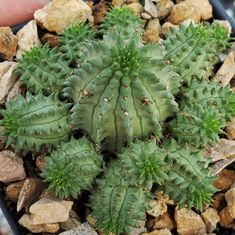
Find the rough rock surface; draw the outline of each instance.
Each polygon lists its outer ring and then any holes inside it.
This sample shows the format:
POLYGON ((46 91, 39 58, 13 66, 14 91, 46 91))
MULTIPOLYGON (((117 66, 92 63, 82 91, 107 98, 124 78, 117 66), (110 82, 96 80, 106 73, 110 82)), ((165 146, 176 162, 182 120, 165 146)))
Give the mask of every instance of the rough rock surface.
POLYGON ((178 29, 180 27, 177 25, 175 25, 169 22, 165 22, 162 26, 161 29, 161 33, 162 35, 166 35, 170 30, 170 28, 174 28, 178 29))
POLYGON ((145 12, 152 16, 154 18, 158 17, 158 14, 156 6, 153 4, 152 0, 145 0, 145 3, 144 8, 145 12))
POLYGON ((9 60, 9 61, 13 60, 14 55, 15 57, 17 45, 18 41, 17 38, 12 32, 10 27, 0 27, 0 59, 5 60, 9 60))
POLYGON ((198 23, 201 17, 200 14, 194 7, 189 4, 187 4, 183 1, 178 4, 174 5, 168 18, 168 21, 173 24, 177 24, 176 25, 182 22, 187 19, 191 19, 192 20, 196 23, 198 23))
POLYGON ((235 141, 226 139, 220 139, 220 141, 215 145, 211 147, 208 147, 205 152, 205 157, 209 157, 212 161, 213 162, 215 162, 226 158, 230 158, 231 156, 235 155, 235 141))
POLYGON ((233 219, 235 219, 235 187, 233 188, 232 188, 225 193, 225 198, 227 202, 227 207, 228 211, 233 219))
POLYGON ((19 199, 17 203, 17 211, 19 211, 23 208, 26 208, 26 211, 28 211, 29 207, 36 201, 45 187, 45 185, 40 179, 34 178, 27 178, 24 182, 19 195, 19 199))
POLYGON ((37 225, 33 224, 31 216, 29 214, 25 214, 20 218, 19 223, 21 225, 29 230, 34 233, 39 233, 43 232, 54 233, 58 231, 59 229, 60 228, 58 223, 45 224, 41 224, 37 225))
POLYGON ((228 139, 233 140, 235 139, 235 117, 233 117, 232 121, 228 123, 227 128, 226 126, 225 131, 227 135, 228 139))
POLYGON ((60 235, 98 235, 96 231, 87 223, 83 223, 83 224, 71 230, 66 231, 59 234, 60 235))
POLYGON ((85 3, 81 0, 53 0, 52 2, 48 4, 42 9, 37 10, 34 14, 34 17, 38 23, 48 30, 60 34, 71 24, 85 22, 92 14, 91 8, 85 3))
POLYGON ((142 14, 144 10, 143 6, 139 3, 137 2, 136 2, 126 5, 126 7, 132 10, 137 16, 141 16, 141 14, 142 14))
POLYGON ((165 212, 164 214, 156 218, 155 219, 153 227, 155 229, 163 229, 167 228, 167 229, 171 230, 175 227, 173 222, 171 218, 170 217, 168 212, 165 212))
POLYGON ((217 179, 216 180, 213 184, 215 187, 219 189, 224 191, 229 189, 234 181, 235 181, 235 171, 226 169, 223 170, 217 175, 217 179))
POLYGON ((176 208, 175 213, 175 218, 177 226, 177 231, 179 234, 180 235, 193 235, 197 234, 198 235, 202 235, 206 234, 206 226, 203 221, 201 217, 197 214, 191 210, 185 208, 179 209, 176 208))
POLYGON ((148 22, 146 29, 144 33, 143 40, 147 43, 151 43, 158 42, 160 39, 159 32, 160 34, 161 28, 161 27, 158 19, 150 19, 148 22))
POLYGON ((45 166, 45 157, 43 155, 39 155, 36 159, 36 164, 37 168, 41 171, 43 171, 43 170, 45 166))
POLYGON ((102 20, 103 20, 105 15, 108 10, 109 7, 108 6, 104 1, 100 1, 97 5, 96 3, 92 8, 92 13, 94 14, 92 14, 94 18, 94 23, 95 25, 100 24, 102 20))
POLYGON ((234 56, 233 52, 230 52, 225 60, 223 64, 217 72, 215 76, 216 79, 221 82, 224 86, 228 85, 231 80, 235 74, 235 63, 234 56))
POLYGON ((169 15, 170 12, 174 4, 171 0, 163 0, 159 2, 158 2, 156 6, 157 6, 158 18, 161 19, 169 15))
POLYGON ((212 7, 209 1, 210 0, 186 0, 185 3, 195 8, 195 10, 199 13, 202 20, 207 20, 211 18, 212 18, 212 7))
POLYGON ((151 209, 148 210, 147 213, 152 216, 155 217, 157 217, 164 214, 167 210, 167 206, 164 201, 158 200, 151 200, 149 203, 149 204, 151 208, 151 209))
POLYGON ((6 199, 11 201, 13 202, 17 202, 18 200, 21 189, 24 183, 24 181, 18 181, 20 182, 13 183, 7 186, 5 193, 6 193, 6 199))
POLYGON ((80 220, 79 222, 79 218, 76 212, 72 210, 71 210, 69 214, 69 219, 64 222, 61 222, 60 224, 60 228, 66 231, 69 230, 70 230, 77 227, 81 225, 80 220))
POLYGON ((71 201, 60 200, 53 198, 43 198, 31 205, 31 206, 29 210, 32 215, 32 218, 33 224, 54 223, 67 221, 69 217, 69 213, 71 209, 73 202, 71 201))
POLYGON ((60 46, 60 37, 57 35, 56 35, 49 33, 45 33, 41 39, 41 41, 44 45, 45 44, 47 43, 51 49, 52 48, 55 47, 60 46))
POLYGON ((12 152, 8 150, 4 150, 0 152, 0 181, 4 183, 10 183, 16 181, 22 180, 26 178, 26 175, 22 160, 19 156, 12 152))
POLYGON ((11 62, 5 61, 1 63, 0 64, 0 104, 4 104, 10 91, 16 82, 17 78, 17 77, 13 72, 17 65, 17 63, 15 62, 11 62))
POLYGON ((220 192, 215 194, 214 194, 212 198, 213 200, 211 206, 214 208, 219 210, 220 208, 224 207, 225 203, 225 197, 224 193, 220 192))
POLYGON ((216 228, 217 224, 220 220, 220 218, 216 209, 210 207, 206 209, 201 215, 202 218, 207 227, 207 232, 209 233, 213 232, 216 228))
POLYGON ((229 212, 227 207, 225 207, 222 211, 221 210, 219 214, 220 218, 220 222, 221 226, 225 227, 229 227, 229 226, 233 221, 233 219, 230 213, 229 212))
POLYGON ((35 46, 36 45, 40 43, 38 36, 38 34, 36 22, 35 20, 31 20, 31 21, 27 23, 24 27, 19 30, 16 35, 18 39, 18 48, 16 53, 16 57, 19 58, 24 52, 29 50, 35 46))
POLYGON ((171 235, 172 234, 170 230, 168 229, 161 229, 159 230, 155 230, 151 232, 147 233, 140 234, 143 235, 171 235))

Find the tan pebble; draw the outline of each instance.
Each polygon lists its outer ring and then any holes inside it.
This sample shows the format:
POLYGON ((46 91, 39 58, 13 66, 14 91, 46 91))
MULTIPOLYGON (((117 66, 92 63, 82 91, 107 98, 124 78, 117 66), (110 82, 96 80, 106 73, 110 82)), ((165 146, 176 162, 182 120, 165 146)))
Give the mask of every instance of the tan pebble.
POLYGON ((45 185, 40 179, 34 178, 27 178, 24 182, 19 195, 19 199, 17 203, 17 211, 19 211, 24 208, 28 211, 29 207, 36 201, 41 193, 45 187, 45 185))
POLYGON ((156 218, 155 219, 155 223, 154 221, 153 228, 156 229, 164 229, 166 228, 170 230, 174 229, 175 226, 171 218, 170 217, 168 212, 165 212, 164 214, 156 218))
POLYGON ((156 6, 157 6, 158 18, 161 19, 162 19, 169 15, 170 12, 174 4, 171 0, 163 0, 159 2, 158 2, 156 6))
POLYGON ((81 0, 52 0, 54 1, 50 2, 42 9, 37 10, 34 14, 34 18, 35 18, 38 24, 45 28, 49 31, 58 33, 59 34, 63 33, 64 29, 65 29, 71 25, 76 23, 80 23, 84 22, 92 15, 92 11, 90 7, 84 2, 81 0))
POLYGON ((214 194, 212 198, 213 200, 212 199, 212 204, 211 206, 216 209, 221 209, 219 208, 224 207, 225 203, 225 197, 224 193, 219 192, 219 193, 214 194))
POLYGON ((210 207, 206 209, 201 215, 202 218, 207 227, 207 232, 210 233, 214 231, 216 229, 217 225, 217 224, 220 220, 220 218, 216 209, 210 207))
POLYGON ((49 44, 47 45, 51 48, 55 47, 60 46, 60 37, 56 35, 49 33, 45 33, 41 39, 42 44, 49 44))
POLYGON ((196 234, 201 235, 206 234, 206 226, 203 221, 201 217, 193 211, 185 208, 180 209, 176 208, 175 211, 175 217, 177 228, 177 232, 181 235, 194 235, 196 234))
POLYGON ((0 27, 0 59, 11 61, 16 54, 16 50, 18 41, 17 37, 12 33, 12 31, 10 27, 0 27))
POLYGON ((147 213, 152 216, 155 217, 157 217, 164 214, 167 210, 167 204, 166 206, 165 202, 160 201, 156 200, 150 200, 149 204, 151 208, 151 209, 148 210, 147 213))
POLYGON ((174 5, 172 9, 168 18, 168 21, 172 23, 177 25, 187 19, 191 19, 192 20, 196 23, 198 23, 200 19, 200 14, 196 11, 194 7, 187 4, 184 3, 186 2, 181 2, 178 4, 174 5))
POLYGON ((24 180, 22 181, 18 181, 20 182, 13 183, 7 186, 6 191, 6 200, 9 200, 13 202, 17 202, 19 197, 20 191, 23 185, 24 181, 24 180))
POLYGON ((213 184, 217 189, 221 189, 220 190, 224 191, 230 188, 230 187, 235 180, 235 171, 226 169, 223 169, 217 176, 216 182, 215 180, 213 184))
POLYGON ((142 5, 140 3, 136 2, 134 3, 133 3, 126 5, 126 7, 132 10, 137 16, 141 16, 142 12, 143 14, 144 9, 142 5))
POLYGON ((73 203, 74 202, 70 201, 61 200, 54 198, 43 198, 41 199, 30 206, 29 210, 32 215, 32 218, 33 224, 54 223, 61 222, 68 220, 70 211, 73 203))
POLYGON ((233 219, 235 219, 235 187, 232 188, 225 193, 225 198, 227 202, 227 209, 233 219))
POLYGON ((229 212, 227 207, 225 207, 222 211, 221 210, 219 214, 220 218, 220 225, 224 227, 229 227, 229 226, 233 221, 233 219, 229 212))
POLYGON ((41 155, 39 155, 36 159, 36 164, 37 168, 41 171, 43 171, 43 170, 45 166, 45 156, 41 155))
POLYGON ((96 3, 92 8, 92 11, 94 19, 94 23, 95 25, 100 24, 102 20, 103 20, 105 15, 108 10, 108 6, 106 5, 104 1, 100 1, 97 5, 96 3))
POLYGON ((33 224, 31 216, 29 214, 25 214, 20 218, 19 223, 19 224, 31 231, 31 232, 36 233, 46 232, 51 233, 56 233, 59 229, 60 228, 58 223, 46 224, 41 224, 37 225, 33 224))
POLYGON ((25 170, 23 164, 23 160, 16 154, 8 150, 4 150, 0 152, 0 181, 4 183, 10 183, 16 181, 22 180, 26 178, 26 175, 25 170))

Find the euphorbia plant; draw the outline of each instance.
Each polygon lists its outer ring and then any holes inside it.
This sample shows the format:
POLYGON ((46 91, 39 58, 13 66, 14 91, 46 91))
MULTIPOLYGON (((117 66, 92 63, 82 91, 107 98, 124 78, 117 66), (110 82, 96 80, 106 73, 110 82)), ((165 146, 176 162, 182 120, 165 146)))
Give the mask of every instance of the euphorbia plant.
POLYGON ((61 39, 61 46, 53 49, 39 46, 26 53, 22 58, 16 72, 21 75, 22 85, 26 86, 33 94, 26 97, 20 97, 15 101, 10 101, 2 112, 3 118, 1 122, 9 145, 15 147, 17 151, 40 151, 43 145, 50 146, 43 175, 50 185, 49 189, 54 190, 59 197, 64 198, 71 196, 75 198, 83 190, 92 188, 90 203, 97 227, 104 230, 104 234, 129 232, 131 227, 136 227, 145 216, 151 188, 154 183, 181 206, 195 207, 200 210, 203 205, 211 202, 211 197, 216 190, 212 185, 214 178, 208 168, 209 160, 203 159, 203 149, 206 144, 212 144, 216 142, 226 123, 235 113, 235 96, 229 86, 223 87, 217 82, 211 80, 211 75, 220 53, 226 51, 229 45, 229 38, 225 29, 216 24, 180 26, 179 30, 172 30, 162 44, 142 44, 143 24, 128 8, 114 8, 106 16, 96 38, 93 29, 85 24, 75 25, 65 31, 61 39), (71 136, 75 130, 80 130, 85 136, 78 140, 71 136), (102 156, 104 152, 109 155, 109 162, 104 163, 102 156))

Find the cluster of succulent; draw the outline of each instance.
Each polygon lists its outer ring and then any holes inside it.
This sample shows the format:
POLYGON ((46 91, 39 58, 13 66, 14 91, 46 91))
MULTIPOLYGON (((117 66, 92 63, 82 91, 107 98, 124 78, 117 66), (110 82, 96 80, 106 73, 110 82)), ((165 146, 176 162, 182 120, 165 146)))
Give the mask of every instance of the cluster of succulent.
POLYGON ((211 203, 211 196, 217 191, 212 185, 214 178, 208 167, 210 161, 203 156, 204 146, 216 143, 226 124, 235 113, 235 96, 229 85, 225 87, 212 79, 214 67, 219 61, 219 54, 225 52, 229 46, 229 37, 225 29, 215 24, 180 26, 179 29, 172 29, 161 44, 142 44, 143 22, 127 8, 113 8, 106 16, 98 31, 86 24, 74 25, 66 30, 61 37, 60 46, 52 49, 45 45, 39 45, 24 54, 16 71, 23 86, 27 87, 27 94, 7 103, 6 109, 1 111, 2 117, 1 121, 7 141, 7 146, 13 146, 16 151, 38 153, 42 150, 48 152, 45 168, 42 175, 49 184, 49 189, 54 191, 61 198, 76 197, 84 190, 91 189, 90 204, 92 214, 96 220, 96 227, 103 230, 104 234, 129 232, 131 227, 138 227, 140 220, 144 220, 153 184, 160 190, 169 195, 178 205, 192 207, 201 210, 203 205, 211 203), (76 133, 83 137, 78 139, 76 133))

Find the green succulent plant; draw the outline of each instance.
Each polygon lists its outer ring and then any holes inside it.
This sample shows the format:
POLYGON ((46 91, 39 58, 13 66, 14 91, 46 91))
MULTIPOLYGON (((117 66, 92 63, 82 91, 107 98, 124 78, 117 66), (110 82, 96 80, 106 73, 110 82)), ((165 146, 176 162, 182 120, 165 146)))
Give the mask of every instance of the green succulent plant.
POLYGON ((3 118, 0 123, 4 130, 3 134, 7 137, 6 145, 8 146, 12 145, 17 151, 30 152, 28 151, 36 152, 40 150, 43 145, 47 146, 50 148, 68 140, 70 135, 69 116, 69 104, 67 104, 60 102, 55 94, 46 97, 40 94, 33 96, 28 92, 25 99, 23 96, 19 96, 16 100, 11 100, 6 103, 6 109, 0 111, 3 118))
POLYGON ((137 141, 131 144, 130 147, 124 149, 122 153, 118 155, 125 175, 129 181, 130 184, 140 186, 145 189, 150 189, 154 183, 162 184, 168 178, 165 170, 167 166, 165 162, 165 158, 166 154, 163 150, 156 146, 156 142, 154 141, 149 142, 145 141, 137 141))
POLYGON ((116 234, 120 234, 123 232, 129 233, 131 227, 139 227, 141 220, 145 220, 145 212, 148 208, 148 202, 151 198, 151 194, 145 191, 141 188, 138 188, 134 186, 130 186, 128 182, 125 178, 121 173, 122 169, 119 163, 114 161, 110 164, 109 164, 102 179, 98 180, 97 181, 98 186, 93 190, 90 199, 90 205, 93 210, 92 215, 96 220, 95 226, 103 231, 105 235, 112 233, 116 234))
POLYGON ((23 55, 19 60, 19 64, 14 72, 20 76, 20 80, 26 87, 29 91, 33 93, 44 92, 52 93, 61 91, 63 87, 63 83, 68 75, 70 74, 71 70, 68 65, 68 63, 65 58, 65 56, 61 56, 58 52, 57 48, 49 49, 48 45, 41 46, 40 45, 33 47, 31 51, 26 51, 23 55))
MULTIPOLYGON (((136 38, 125 40, 121 35, 115 31, 107 35, 106 39, 102 41, 87 43, 82 49, 80 57, 80 68, 74 70, 74 74, 67 79, 64 93, 74 101, 73 113, 71 117, 73 125, 80 129, 85 130, 93 141, 98 144, 103 143, 104 148, 114 151, 119 151, 125 144, 129 144, 136 137, 146 139, 151 133, 161 138, 163 122, 166 118, 173 115, 178 109, 173 96, 161 80, 169 81, 177 76, 174 72, 170 70, 164 62, 161 63, 152 57, 151 58, 153 47, 145 46, 136 38), (115 35, 116 41, 114 46, 113 41, 107 40, 113 35, 115 35), (158 67, 159 73, 156 72, 158 67)), ((160 50, 156 44, 156 51, 160 50)))
POLYGON ((203 204, 211 203, 211 197, 216 190, 212 185, 214 178, 208 169, 209 161, 203 158, 202 150, 205 145, 214 143, 218 140, 227 120, 234 116, 235 104, 234 94, 229 86, 223 87, 215 81, 209 79, 218 60, 219 54, 228 48, 229 37, 223 28, 215 24, 180 26, 179 30, 173 29, 162 44, 142 44, 143 22, 128 8, 115 8, 109 11, 101 26, 97 36, 91 27, 85 24, 75 25, 65 31, 60 40, 62 46, 52 49, 47 46, 38 46, 24 54, 16 70, 22 82, 29 91, 26 96, 20 96, 15 100, 10 100, 6 105, 6 110, 1 110, 2 118, 0 125, 3 127, 8 146, 12 145, 18 151, 39 153, 43 146, 48 146, 45 169, 42 175, 49 184, 49 189, 55 191, 60 198, 76 197, 81 191, 95 186, 91 193, 90 203, 96 222, 96 227, 103 230, 105 235, 112 233, 118 235, 122 232, 130 233, 130 227, 137 227, 141 220, 145 219, 145 212, 148 207, 148 201, 151 197, 150 191, 153 183, 161 190, 181 206, 195 207, 201 211, 203 204), (86 135, 88 139, 84 137, 77 140, 71 137, 72 133, 86 135), (106 157, 102 160, 101 153, 107 154, 110 161, 104 169, 106 157), (176 138, 166 143, 166 137, 176 138), (156 146, 156 142, 161 143, 163 147, 156 146), (49 153, 53 148, 57 149, 50 155, 49 153))
POLYGON ((84 23, 81 24, 76 24, 69 27, 64 31, 62 37, 61 35, 60 42, 61 46, 60 47, 60 51, 65 55, 65 59, 69 61, 69 63, 78 63, 80 48, 88 41, 94 40, 96 33, 92 30, 90 26, 84 23))
POLYGON ((166 50, 164 56, 164 60, 166 60, 175 67, 175 71, 181 75, 183 81, 188 85, 190 85, 193 78, 201 80, 202 79, 208 79, 211 74, 215 64, 219 62, 219 58, 218 55, 223 52, 225 52, 229 45, 229 38, 227 30, 217 24, 208 25, 204 25, 200 24, 198 26, 194 26, 192 23, 187 27, 182 24, 180 25, 179 30, 172 28, 166 39, 163 44, 166 50))
POLYGON ((204 107, 200 104, 194 104, 188 103, 183 106, 181 110, 177 113, 176 118, 171 121, 169 125, 173 136, 181 143, 188 143, 196 147, 203 147, 208 144, 211 145, 216 143, 219 139, 219 134, 223 134, 223 129, 226 125, 225 119, 221 113, 216 109, 210 107, 204 107))
POLYGON ((46 157, 45 166, 42 176, 45 178, 45 181, 50 183, 50 184, 48 189, 53 191, 61 198, 66 198, 70 197, 77 198, 77 196, 82 190, 91 188, 93 182, 95 178, 102 170, 102 163, 103 161, 101 156, 97 154, 91 142, 84 137, 78 140, 73 139, 69 142, 61 145, 57 150, 53 152, 50 156, 46 157))
POLYGON ((213 187, 212 183, 214 182, 215 178, 209 170, 207 165, 211 162, 203 156, 203 152, 192 148, 186 145, 180 145, 174 140, 165 144, 165 148, 167 152, 166 162, 168 165, 168 175, 169 179, 164 182, 160 187, 159 190, 163 190, 164 193, 169 195, 171 199, 172 199, 176 202, 183 208, 186 204, 189 208, 193 207, 199 210, 202 210, 203 205, 211 203, 213 194, 218 190, 213 187))
POLYGON ((186 101, 186 102, 190 102, 192 104, 196 104, 196 103, 200 104, 204 107, 209 107, 218 110, 220 114, 224 116, 227 121, 229 120, 234 116, 235 112, 235 94, 231 89, 229 85, 225 86, 225 87, 221 84, 215 81, 209 81, 203 80, 199 82, 195 80, 193 80, 190 86, 183 91, 185 98, 184 98, 182 103, 186 101))

